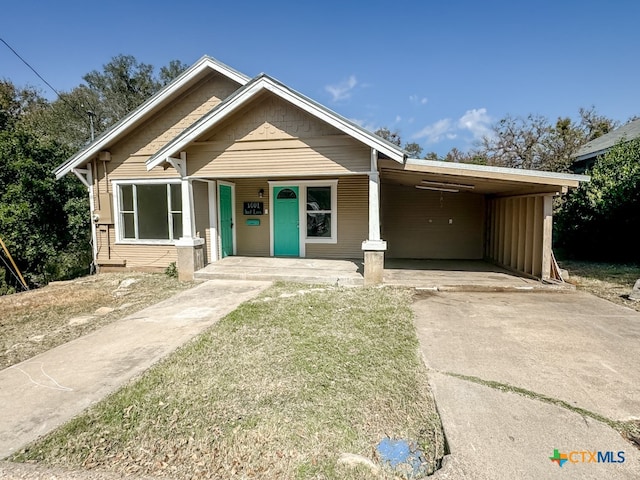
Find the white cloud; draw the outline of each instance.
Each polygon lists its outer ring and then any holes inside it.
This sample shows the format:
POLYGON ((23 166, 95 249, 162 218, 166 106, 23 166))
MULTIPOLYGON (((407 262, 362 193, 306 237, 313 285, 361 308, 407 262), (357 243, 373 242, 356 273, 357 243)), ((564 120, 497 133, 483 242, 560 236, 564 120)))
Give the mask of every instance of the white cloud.
POLYGON ((402 119, 403 118, 399 115, 396 115, 395 122, 395 123, 399 123, 402 119))
POLYGON ((332 101, 337 102, 345 100, 350 98, 352 91, 358 84, 357 80, 355 75, 350 75, 349 78, 337 84, 325 86, 325 90, 332 96, 332 101))
POLYGON ((458 120, 458 129, 467 130, 471 132, 474 139, 478 140, 484 137, 491 135, 491 130, 490 126, 492 122, 491 118, 487 113, 486 108, 482 108, 478 109, 467 110, 464 115, 458 120))
POLYGON ((426 139, 427 143, 436 143, 440 141, 448 134, 453 130, 454 126, 451 119, 443 119, 425 127, 420 131, 416 133, 413 137, 418 139, 422 138, 426 139))
POLYGON ((428 144, 437 143, 444 140, 452 140, 457 138, 465 132, 470 132, 473 140, 478 140, 484 137, 492 135, 491 128, 492 119, 488 114, 486 108, 468 110, 455 122, 448 118, 442 119, 432 124, 428 125, 418 132, 413 135, 413 138, 419 139, 424 138, 428 144))
POLYGON ((416 105, 423 105, 427 104, 428 100, 426 97, 420 97, 417 95, 410 95, 409 98, 410 102, 416 105))
POLYGON ((352 118, 348 119, 363 128, 371 132, 373 132, 379 128, 373 123, 369 121, 360 119, 352 118))

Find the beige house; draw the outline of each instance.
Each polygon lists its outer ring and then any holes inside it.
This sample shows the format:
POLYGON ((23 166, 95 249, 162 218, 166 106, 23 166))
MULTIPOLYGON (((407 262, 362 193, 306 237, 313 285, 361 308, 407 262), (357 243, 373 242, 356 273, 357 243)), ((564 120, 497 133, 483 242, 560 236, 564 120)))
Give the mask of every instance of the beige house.
POLYGON ((210 57, 203 57, 173 82, 86 148, 56 169, 57 178, 73 172, 88 187, 93 220, 92 229, 95 263, 99 269, 163 269, 176 261, 181 278, 191 278, 195 270, 230 255, 365 259, 365 283, 381 282, 384 258, 486 259, 531 276, 548 279, 552 276, 552 198, 588 179, 583 176, 409 159, 403 150, 264 74, 251 79, 210 57))

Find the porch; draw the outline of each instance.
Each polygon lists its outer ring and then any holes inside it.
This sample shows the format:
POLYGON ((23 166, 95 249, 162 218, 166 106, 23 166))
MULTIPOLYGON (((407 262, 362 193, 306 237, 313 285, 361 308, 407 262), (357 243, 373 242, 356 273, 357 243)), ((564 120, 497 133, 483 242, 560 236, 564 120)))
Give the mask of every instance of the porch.
MULTIPOLYGON (((478 291, 534 290, 544 288, 559 288, 555 285, 551 287, 539 281, 521 276, 516 273, 490 263, 478 260, 425 260, 387 259, 385 263, 384 276, 384 284, 423 289, 478 291)), ((258 257, 230 256, 208 265, 195 273, 195 279, 230 279, 286 281, 314 284, 328 284, 346 286, 360 286, 364 284, 362 260, 258 257)))

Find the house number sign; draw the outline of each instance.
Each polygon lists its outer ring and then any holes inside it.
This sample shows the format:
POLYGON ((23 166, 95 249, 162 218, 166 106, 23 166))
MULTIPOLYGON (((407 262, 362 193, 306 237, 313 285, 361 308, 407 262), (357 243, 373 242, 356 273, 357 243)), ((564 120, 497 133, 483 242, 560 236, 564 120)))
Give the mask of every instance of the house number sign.
POLYGON ((264 215, 264 202, 243 202, 243 215, 264 215))

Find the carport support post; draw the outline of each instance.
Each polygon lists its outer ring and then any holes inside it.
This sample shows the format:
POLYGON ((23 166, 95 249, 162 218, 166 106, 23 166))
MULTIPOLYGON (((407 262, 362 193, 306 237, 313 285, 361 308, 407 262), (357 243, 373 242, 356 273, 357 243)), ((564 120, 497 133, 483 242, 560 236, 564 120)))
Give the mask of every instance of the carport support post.
POLYGON ((551 278, 552 248, 553 211, 553 196, 551 195, 544 196, 543 213, 543 233, 542 256, 542 278, 543 280, 551 278))
POLYGON ((369 226, 368 239, 362 243, 362 249, 364 252, 364 285, 371 285, 379 284, 383 282, 384 263, 384 253, 387 248, 386 242, 381 239, 380 232, 380 202, 379 174, 377 170, 377 160, 378 154, 376 150, 372 148, 371 161, 371 170, 369 173, 369 226))

